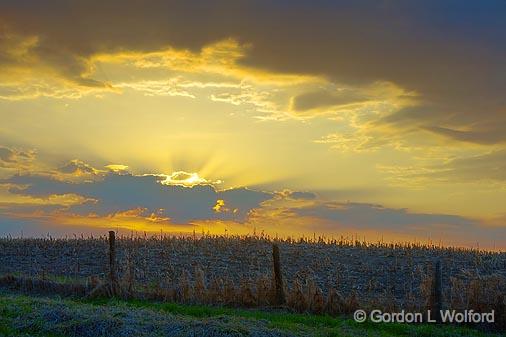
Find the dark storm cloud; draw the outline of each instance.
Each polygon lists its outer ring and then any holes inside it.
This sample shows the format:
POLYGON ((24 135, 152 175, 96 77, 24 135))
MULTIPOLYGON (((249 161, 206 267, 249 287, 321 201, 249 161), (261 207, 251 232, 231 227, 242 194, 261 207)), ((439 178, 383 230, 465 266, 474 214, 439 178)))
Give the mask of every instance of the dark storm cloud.
POLYGON ((51 177, 38 175, 16 175, 0 181, 5 184, 13 184, 19 187, 11 187, 10 192, 35 197, 47 197, 53 195, 75 194, 95 200, 72 206, 68 210, 69 212, 82 215, 94 214, 107 215, 122 211, 142 208, 146 208, 145 216, 154 213, 171 218, 174 223, 186 223, 192 220, 207 219, 227 219, 239 221, 244 221, 251 209, 259 207, 262 202, 272 198, 272 194, 243 188, 220 191, 209 185, 197 185, 190 188, 176 185, 163 185, 159 182, 164 179, 155 175, 138 176, 126 174, 107 173, 102 180, 75 183, 57 180, 51 177), (230 212, 215 212, 213 208, 219 199, 223 199, 230 212))
MULTIPOLYGON (((438 132, 446 137, 478 143, 494 143, 506 140, 506 95, 506 1, 322 1, 220 1, 216 2, 196 1, 56 1, 12 0, 2 2, 0 9, 0 20, 20 34, 40 36, 35 52, 41 59, 57 68, 64 77, 86 86, 104 85, 84 76, 90 66, 86 58, 94 53, 122 50, 157 50, 169 45, 196 50, 209 43, 229 37, 253 45, 242 63, 252 66, 277 71, 323 75, 333 81, 350 84, 369 84, 378 81, 390 81, 409 91, 418 93, 421 111, 431 111, 435 113, 411 115, 399 114, 397 120, 408 118, 411 126, 428 128, 441 127, 450 130, 472 130, 479 123, 479 130, 471 136, 464 136, 458 131, 438 132)), ((311 103, 298 105, 302 109, 315 106, 311 103)))

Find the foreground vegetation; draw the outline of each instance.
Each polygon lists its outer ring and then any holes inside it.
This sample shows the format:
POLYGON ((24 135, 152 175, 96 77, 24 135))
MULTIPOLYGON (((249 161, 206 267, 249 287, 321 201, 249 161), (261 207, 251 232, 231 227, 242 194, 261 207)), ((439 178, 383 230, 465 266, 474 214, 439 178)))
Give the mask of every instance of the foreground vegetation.
POLYGON ((3 289, 0 293, 0 336, 16 337, 21 336, 51 337, 70 336, 78 337, 153 336, 197 336, 201 337, 224 336, 270 336, 274 337, 291 336, 465 336, 499 336, 492 334, 455 326, 357 323, 349 319, 319 315, 299 314, 280 311, 265 311, 170 303, 164 303, 140 300, 97 299, 91 300, 50 297, 31 297, 3 289))
MULTIPOLYGON (((273 305, 273 273, 272 242, 279 244, 283 286, 289 307, 301 312, 325 313, 333 315, 353 312, 358 305, 362 308, 402 309, 420 312, 428 307, 431 296, 435 262, 440 261, 442 269, 441 293, 444 307, 460 310, 469 309, 485 311, 502 309, 506 303, 506 253, 436 246, 432 244, 409 243, 401 244, 374 243, 352 240, 315 237, 294 239, 275 239, 264 236, 208 236, 179 237, 160 235, 151 237, 120 237, 116 239, 117 277, 125 289, 169 301, 233 306, 260 307, 273 305)), ((0 238, 0 275, 8 274, 41 279, 72 280, 92 286, 107 278, 110 269, 107 237, 73 239, 24 239, 0 238)))
MULTIPOLYGON (((199 327, 196 336, 251 335, 255 336, 314 335, 334 336, 355 334, 355 323, 334 317, 349 317, 357 309, 369 310, 378 309, 384 312, 424 312, 428 309, 445 308, 461 311, 495 312, 495 323, 475 328, 506 332, 506 254, 408 243, 395 245, 317 239, 309 240, 273 240, 267 237, 238 237, 204 236, 197 238, 163 236, 148 238, 120 237, 117 241, 112 230, 108 238, 68 239, 0 239, 0 287, 29 294, 58 295, 75 298, 120 298, 133 305, 147 300, 162 302, 166 305, 202 305, 221 310, 227 319, 213 316, 204 319, 180 312, 177 317, 157 316, 143 311, 154 309, 145 307, 126 312, 116 304, 101 307, 102 317, 88 307, 92 302, 81 303, 84 307, 58 305, 55 313, 52 303, 43 303, 43 310, 32 311, 27 320, 8 322, 8 327, 21 328, 21 332, 32 327, 45 333, 84 336, 82 330, 94 331, 93 336, 100 335, 101 331, 113 331, 122 336, 128 335, 125 331, 137 331, 132 336, 146 336, 145 327, 156 335, 165 334, 186 336, 199 327), (259 309, 269 313, 267 317, 250 317, 252 311, 240 311, 231 308, 259 309), (315 325, 293 324, 293 317, 311 317, 315 325), (292 315, 285 312, 305 314, 272 322, 272 315, 292 315), (285 313, 272 313, 282 307, 285 313), (245 328, 237 332, 236 325, 245 328), (81 324, 90 324, 85 330, 81 324), (235 310, 228 314, 222 310, 235 310), (317 318, 306 314, 319 314, 317 318), (58 326, 64 329, 52 331, 58 326)), ((366 325, 358 326, 359 334, 420 335, 435 327, 385 325, 366 325)), ((206 307, 190 307, 206 312, 206 307)), ((449 332, 446 327, 437 333, 449 332)))

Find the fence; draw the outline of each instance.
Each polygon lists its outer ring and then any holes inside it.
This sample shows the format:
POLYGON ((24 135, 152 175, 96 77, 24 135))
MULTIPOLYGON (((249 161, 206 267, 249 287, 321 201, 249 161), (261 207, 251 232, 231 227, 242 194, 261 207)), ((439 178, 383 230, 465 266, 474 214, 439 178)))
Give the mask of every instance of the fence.
MULTIPOLYGON (((30 267, 45 265, 36 263, 41 255, 48 260, 67 259, 66 268, 75 267, 76 280, 87 276, 86 292, 94 296, 133 296, 183 302, 249 306, 283 306, 297 311, 335 314, 352 312, 355 308, 372 308, 418 310, 449 307, 458 309, 472 306, 479 309, 494 308, 501 312, 501 304, 498 299, 504 298, 505 283, 503 273, 506 266, 504 254, 414 247, 388 247, 319 242, 299 242, 273 241, 260 238, 225 238, 221 237, 183 238, 118 238, 110 231, 108 241, 102 239, 62 240, 0 240, 0 259, 3 259, 0 268, 15 265, 15 255, 24 255, 34 259, 30 267), (484 274, 463 279, 454 271, 468 264, 463 270, 484 270, 484 274), (166 262, 184 261, 191 269, 163 268, 166 262), (311 266, 313 273, 293 272, 293 265, 311 266), (232 265, 236 267, 212 273, 213 268, 219 265, 232 265), (327 275, 336 279, 334 283, 328 282, 320 275, 327 275), (416 283, 410 278, 410 274, 421 273, 416 283), (252 276, 246 273, 256 268, 262 272, 252 276), (383 272, 383 278, 373 279, 378 271, 383 272), (93 256, 92 261, 85 260, 88 255, 93 256), (407 278, 399 280, 399 274, 407 278), (201 258, 191 260, 195 255, 201 258)), ((51 270, 42 269, 32 275, 47 277, 54 274, 51 270)), ((21 259, 26 267, 27 259, 21 259)))

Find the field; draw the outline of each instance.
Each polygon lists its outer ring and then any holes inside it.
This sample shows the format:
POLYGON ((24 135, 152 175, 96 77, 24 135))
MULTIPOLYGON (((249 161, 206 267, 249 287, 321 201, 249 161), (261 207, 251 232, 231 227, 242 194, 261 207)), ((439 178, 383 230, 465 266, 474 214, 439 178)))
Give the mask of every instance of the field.
MULTIPOLYGON (((271 332, 263 320, 283 313, 274 314, 272 310, 282 310, 287 316, 310 313, 338 317, 351 314, 357 308, 368 310, 379 308, 385 311, 402 310, 421 311, 434 306, 434 265, 439 260, 441 267, 441 307, 461 310, 496 311, 496 325, 481 327, 490 330, 504 330, 506 282, 506 253, 439 247, 429 245, 369 243, 318 238, 291 240, 274 240, 280 251, 285 303, 277 304, 273 276, 272 239, 260 236, 250 237, 204 236, 197 237, 179 237, 165 236, 116 238, 117 281, 124 290, 119 296, 129 300, 155 301, 188 306, 208 305, 209 310, 235 310, 229 323, 241 325, 235 321, 251 311, 241 311, 237 308, 255 308, 263 313, 252 329, 262 331, 258 336, 283 336, 282 332, 271 332)), ((74 296, 88 294, 107 281, 109 273, 109 245, 106 237, 96 238, 47 239, 19 239, 5 238, 0 240, 0 275, 13 275, 0 281, 9 291, 3 297, 3 307, 20 300, 10 291, 37 293, 52 296, 56 294, 74 296)), ((335 335, 355 335, 352 321, 340 319, 335 335)), ((33 301, 36 305, 62 307, 52 299, 20 298, 24 301, 33 301)), ((115 312, 126 308, 108 305, 101 310, 115 318, 115 312)), ((80 303, 69 307, 86 311, 93 302, 80 303)), ((206 321, 212 326, 228 323, 214 318, 206 321)), ((127 319, 140 319, 137 312, 127 319)), ((178 318, 166 324, 181 324, 178 318)), ((310 335, 316 333, 320 329, 313 327, 310 335)), ((305 316, 300 317, 326 317, 331 320, 330 316, 305 316)), ((365 329, 363 324, 356 329, 365 329)))

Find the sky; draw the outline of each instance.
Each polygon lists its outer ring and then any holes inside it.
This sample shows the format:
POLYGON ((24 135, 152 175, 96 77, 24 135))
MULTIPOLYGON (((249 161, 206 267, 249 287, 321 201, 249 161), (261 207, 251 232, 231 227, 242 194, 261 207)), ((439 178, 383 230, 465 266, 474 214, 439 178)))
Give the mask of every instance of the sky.
POLYGON ((122 231, 181 233, 243 234, 264 233, 281 236, 359 237, 368 240, 431 242, 468 247, 506 250, 506 3, 502 1, 177 1, 54 1, 5 0, 0 5, 0 236, 34 236, 103 233, 112 228, 122 231))

